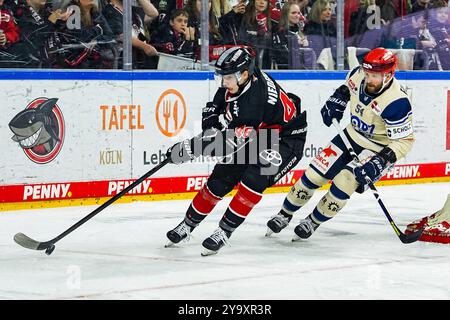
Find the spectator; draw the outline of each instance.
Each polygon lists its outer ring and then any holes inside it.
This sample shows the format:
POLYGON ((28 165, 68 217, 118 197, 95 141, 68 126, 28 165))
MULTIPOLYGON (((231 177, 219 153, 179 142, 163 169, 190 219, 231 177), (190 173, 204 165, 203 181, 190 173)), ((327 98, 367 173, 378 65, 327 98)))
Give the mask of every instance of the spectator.
POLYGON ((300 11, 299 6, 293 2, 286 2, 281 11, 281 17, 277 29, 273 35, 273 57, 279 68, 280 69, 288 65, 288 55, 290 54, 289 41, 290 38, 295 38, 300 47, 308 47, 309 44, 307 38, 303 33, 304 23, 304 18, 300 11))
POLYGON ((314 51, 317 57, 317 65, 321 68, 328 70, 334 70, 336 63, 336 38, 337 34, 335 26, 331 19, 332 17, 332 11, 330 3, 328 0, 316 0, 314 3, 308 16, 308 20, 303 31, 308 37, 310 46, 314 51))
POLYGON ((229 36, 224 39, 226 44, 238 44, 251 46, 256 52, 258 57, 257 62, 264 69, 270 68, 270 56, 269 51, 271 43, 271 31, 272 27, 270 6, 268 0, 250 0, 247 6, 244 2, 240 2, 238 6, 233 7, 233 10, 220 18, 221 27, 224 29, 223 34, 229 36))
POLYGON ((435 49, 436 45, 436 42, 434 38, 431 34, 428 27, 429 13, 428 11, 421 11, 425 12, 413 20, 413 27, 417 29, 417 48, 423 51, 423 53, 418 55, 417 56, 414 62, 414 69, 418 70, 425 69, 430 69, 435 70, 440 62, 438 62, 439 57, 438 56, 435 49))
POLYGON ((435 40, 436 44, 435 49, 438 55, 440 62, 437 69, 442 70, 450 70, 450 25, 448 21, 449 15, 448 10, 449 12, 450 8, 442 6, 431 10, 430 27, 430 32, 435 40))
POLYGON ((98 69, 113 68, 114 60, 114 55, 111 48, 114 39, 114 35, 108 23, 103 15, 99 10, 97 0, 73 0, 72 4, 79 7, 80 19, 80 24, 76 23, 77 19, 76 15, 74 24, 68 24, 63 37, 63 41, 70 46, 69 52, 64 60, 66 67, 73 68, 91 68, 98 69))
MULTIPOLYGON (((200 58, 199 54, 200 52, 201 26, 201 12, 202 0, 189 0, 185 8, 189 15, 188 27, 194 29, 194 37, 196 53, 197 57, 200 58)), ((212 9, 212 2, 213 1, 209 0, 209 45, 213 46, 221 44, 223 38, 219 30, 219 22, 218 18, 214 13, 212 9)))
MULTIPOLYGON (((156 61, 154 58, 157 54, 157 50, 150 44, 145 32, 144 22, 137 11, 138 7, 132 6, 132 53, 133 69, 156 69, 156 61)), ((114 35, 119 42, 123 41, 123 0, 110 0, 103 10, 103 14, 110 25, 114 35)), ((151 2, 147 0, 140 0, 139 2, 142 7, 145 14, 144 21, 150 22, 150 21, 158 16, 158 12, 151 2)), ((122 68, 122 64, 119 64, 118 68, 122 68)))
POLYGON ((360 4, 358 10, 352 13, 350 17, 349 36, 360 35, 364 33, 370 29, 368 25, 368 21, 372 16, 374 11, 369 9, 375 7, 375 0, 360 0, 360 4))
POLYGON ((415 1, 412 5, 411 13, 414 13, 428 9, 430 6, 431 8, 431 0, 415 0, 415 1))
POLYGON ((347 38, 349 35, 350 18, 353 13, 358 10, 358 9, 360 5, 360 0, 346 0, 344 3, 344 36, 347 38))
POLYGON ((0 49, 5 50, 14 43, 20 40, 19 29, 12 13, 4 4, 4 0, 0 0, 0 49))
POLYGON ((193 58, 194 54, 194 43, 193 39, 194 35, 194 30, 189 28, 188 25, 189 15, 186 10, 181 9, 177 9, 170 16, 169 24, 163 25, 151 35, 151 44, 159 51, 167 54, 182 55, 193 58))
POLYGON ((228 14, 222 15, 219 19, 220 24, 222 30, 224 30, 223 34, 224 36, 224 44, 238 44, 239 39, 238 38, 238 32, 242 19, 242 17, 246 10, 247 5, 245 1, 239 0, 238 4, 232 7, 232 10, 227 13, 228 14))
POLYGON ((211 7, 209 14, 209 45, 212 46, 219 45, 223 43, 223 36, 220 27, 219 18, 214 13, 211 7))
POLYGON ((61 42, 57 32, 62 29, 64 25, 63 21, 67 20, 71 12, 67 12, 63 13, 62 10, 57 10, 51 13, 46 6, 46 0, 26 0, 26 2, 21 1, 14 6, 15 18, 20 31, 20 41, 10 48, 9 51, 17 62, 10 67, 43 67, 50 68, 59 60, 60 56, 55 45, 61 42))
MULTIPOLYGON (((305 26, 304 30, 305 34, 310 35, 320 35, 325 38, 336 37, 336 29, 334 25, 331 21, 331 17, 332 13, 331 6, 328 0, 317 0, 314 4, 308 16, 308 20, 305 26)), ((330 43, 327 47, 331 47, 330 43)))
POLYGON ((385 21, 386 23, 390 23, 392 21, 397 18, 406 16, 408 12, 408 4, 406 0, 376 0, 376 4, 380 7, 381 13, 381 19, 385 21))
MULTIPOLYGON (((188 0, 186 5, 184 9, 189 14, 188 25, 189 31, 191 35, 191 38, 194 42, 194 47, 198 47, 200 44, 198 40, 201 36, 201 30, 200 32, 201 22, 201 14, 202 0, 188 0)), ((211 10, 211 1, 209 0, 208 3, 208 9, 211 10)))

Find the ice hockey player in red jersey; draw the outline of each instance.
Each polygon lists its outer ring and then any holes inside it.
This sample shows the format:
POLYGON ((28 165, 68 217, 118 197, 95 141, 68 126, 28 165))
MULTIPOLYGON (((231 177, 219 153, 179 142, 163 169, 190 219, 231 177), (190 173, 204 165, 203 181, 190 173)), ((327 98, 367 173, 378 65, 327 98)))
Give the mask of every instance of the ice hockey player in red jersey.
POLYGON ((412 233, 424 227, 424 231, 418 241, 442 243, 450 244, 450 194, 449 194, 445 203, 441 210, 438 211, 429 216, 423 218, 408 225, 405 233, 408 234, 412 233))
MULTIPOLYGON (((222 198, 237 186, 237 191, 219 223, 219 227, 202 244, 204 248, 202 255, 214 254, 226 244, 233 232, 243 223, 247 216, 262 198, 263 191, 278 181, 300 161, 306 137, 306 112, 301 110, 300 99, 296 96, 286 92, 268 75, 255 66, 255 59, 246 48, 233 47, 227 50, 220 56, 215 65, 215 77, 220 87, 217 91, 212 102, 208 102, 202 111, 202 130, 216 135, 212 141, 224 140, 226 144, 237 146, 234 152, 244 146, 251 150, 251 132, 256 133, 256 137, 260 138, 263 132, 276 132, 278 136, 273 146, 257 151, 257 163, 235 161, 231 163, 219 162, 214 168, 203 188, 194 198, 189 207, 182 222, 167 234, 169 246, 189 239, 190 234, 208 215, 222 198), (275 169, 265 172, 267 165, 275 169), (225 124, 224 128, 220 120, 224 120, 225 124)), ((203 146, 201 152, 194 152, 194 139, 184 141, 173 146, 167 153, 174 164, 187 161, 201 154, 210 155, 203 146), (176 159, 181 154, 188 155, 185 159, 176 159)))
POLYGON ((339 135, 335 136, 328 145, 311 162, 304 174, 291 189, 285 200, 279 213, 269 220, 267 234, 278 233, 288 225, 294 213, 307 203, 317 189, 332 180, 332 184, 329 190, 322 198, 313 211, 294 228, 295 240, 309 238, 321 224, 333 218, 345 205, 355 191, 361 193, 367 189, 366 176, 373 182, 378 181, 390 167, 409 152, 413 144, 412 110, 409 98, 394 76, 398 58, 385 48, 376 48, 368 53, 364 58, 361 66, 350 71, 346 78, 346 83, 339 87, 327 101, 320 111, 325 126, 332 125, 332 119, 341 120, 346 107, 349 102, 351 120, 344 132, 363 165, 358 165, 353 159, 339 135))

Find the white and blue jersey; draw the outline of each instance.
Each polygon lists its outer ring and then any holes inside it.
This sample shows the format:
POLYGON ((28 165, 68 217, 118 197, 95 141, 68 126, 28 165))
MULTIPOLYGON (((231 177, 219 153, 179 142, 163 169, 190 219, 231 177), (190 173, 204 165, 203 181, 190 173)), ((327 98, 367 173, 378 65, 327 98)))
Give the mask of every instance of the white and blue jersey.
POLYGON ((403 157, 411 150, 414 138, 412 119, 412 109, 410 101, 406 93, 398 81, 394 77, 381 93, 372 96, 365 93, 365 88, 364 71, 359 67, 349 72, 346 79, 346 83, 350 92, 350 108, 351 122, 347 127, 347 131, 353 140, 362 147, 377 152, 387 146, 395 152, 397 160, 403 157))

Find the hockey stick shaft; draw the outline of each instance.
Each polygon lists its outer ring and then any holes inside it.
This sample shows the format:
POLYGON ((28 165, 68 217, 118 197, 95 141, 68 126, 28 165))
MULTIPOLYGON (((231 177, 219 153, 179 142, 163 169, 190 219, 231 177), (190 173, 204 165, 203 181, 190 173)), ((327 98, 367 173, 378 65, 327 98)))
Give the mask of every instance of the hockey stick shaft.
POLYGON ((22 234, 18 234, 13 238, 17 243, 23 246, 31 249, 40 250, 46 249, 52 246, 57 242, 78 228, 86 222, 102 211, 110 205, 119 199, 124 195, 136 187, 146 179, 158 171, 168 163, 170 162, 169 159, 166 159, 132 183, 93 211, 85 217, 76 223, 68 229, 53 239, 45 242, 38 242, 22 234))
POLYGON ((90 213, 89 215, 82 219, 70 228, 54 239, 53 243, 58 241, 76 229, 83 224, 102 211, 110 205, 116 201, 143 182, 146 179, 155 173, 167 164, 170 160, 166 159, 142 176, 132 183, 127 187, 104 203, 99 207, 90 213))
MULTIPOLYGON (((390 224, 394 230, 397 235, 403 243, 410 243, 418 240, 422 232, 422 229, 416 232, 408 235, 402 233, 392 218, 384 204, 380 196, 378 191, 369 177, 366 177, 366 181, 374 196, 378 203, 382 209, 390 224)), ((351 145, 351 144, 344 132, 342 128, 337 120, 333 118, 332 122, 338 132, 339 136, 340 136, 353 159, 361 166, 361 163, 358 156, 351 145)))

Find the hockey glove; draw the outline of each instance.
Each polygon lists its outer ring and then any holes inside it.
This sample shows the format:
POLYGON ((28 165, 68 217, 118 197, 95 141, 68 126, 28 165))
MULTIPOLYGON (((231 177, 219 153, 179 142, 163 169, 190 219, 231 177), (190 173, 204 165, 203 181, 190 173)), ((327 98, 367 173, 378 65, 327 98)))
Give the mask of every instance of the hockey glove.
MULTIPOLYGON (((177 143, 167 150, 166 155, 170 162, 170 163, 179 164, 183 163, 188 162, 199 156, 203 154, 204 150, 209 146, 210 146, 214 143, 217 136, 221 132, 215 129, 210 129, 212 130, 207 130, 194 137, 190 139, 187 139, 177 143)), ((214 149, 213 147, 208 149, 214 149)))
POLYGON ((219 118, 219 107, 212 102, 208 102, 202 111, 202 130, 204 131, 208 129, 215 128, 219 130, 223 130, 223 125, 220 123, 219 118))
POLYGON ((171 163, 178 164, 191 161, 191 160, 195 158, 194 154, 191 147, 191 139, 187 139, 177 143, 167 150, 166 156, 170 161, 171 163))
POLYGON ((330 127, 332 123, 332 119, 335 118, 338 122, 342 119, 347 103, 350 98, 350 94, 347 86, 343 85, 338 88, 330 98, 326 101, 325 105, 321 108, 321 113, 324 124, 328 127, 330 127))
POLYGON ((366 177, 370 178, 371 181, 374 182, 378 180, 385 166, 385 162, 382 158, 378 156, 374 156, 368 162, 361 166, 354 168, 354 174, 357 182, 362 186, 367 185, 366 177))
POLYGON ((384 169, 390 165, 396 162, 396 156, 393 150, 386 146, 380 153, 374 156, 367 162, 363 165, 353 169, 356 181, 362 186, 365 186, 367 183, 366 176, 374 183, 382 177, 384 169))

